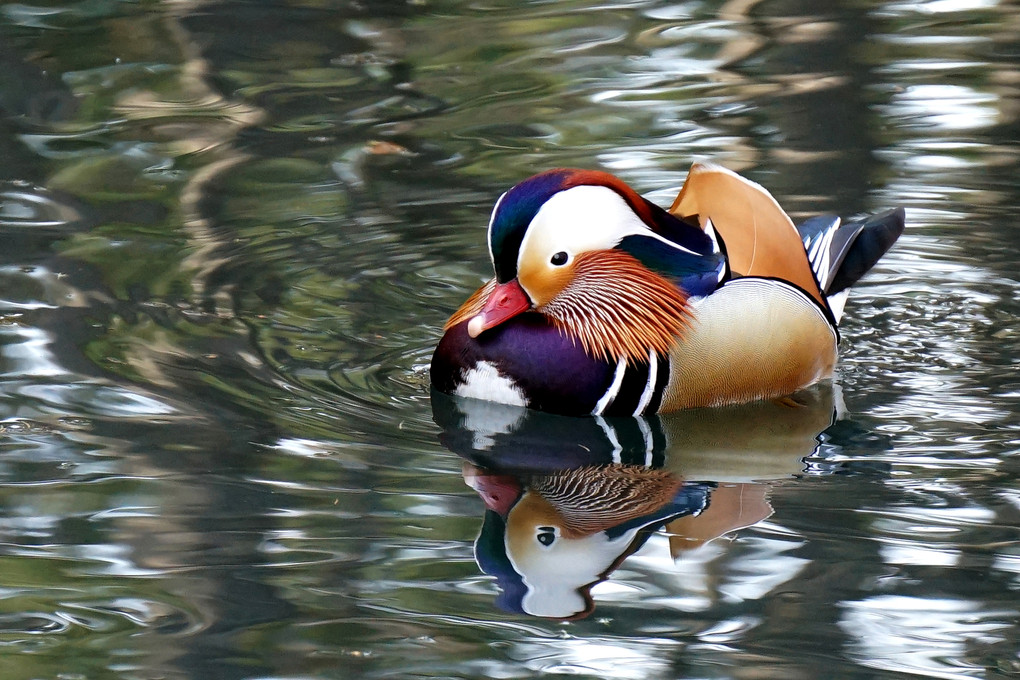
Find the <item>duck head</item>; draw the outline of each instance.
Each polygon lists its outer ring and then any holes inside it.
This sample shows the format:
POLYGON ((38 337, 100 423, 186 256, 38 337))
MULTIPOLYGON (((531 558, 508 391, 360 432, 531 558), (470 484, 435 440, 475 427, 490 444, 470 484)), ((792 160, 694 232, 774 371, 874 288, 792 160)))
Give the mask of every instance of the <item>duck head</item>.
POLYGON ((564 335, 579 343, 588 355, 615 363, 622 358, 629 363, 648 361, 649 352, 665 353, 689 323, 688 297, 709 293, 724 275, 725 263, 712 230, 690 225, 648 201, 615 177, 604 172, 556 169, 533 176, 504 193, 495 204, 488 226, 488 244, 495 277, 477 291, 447 322, 447 330, 465 321, 468 335, 474 339, 525 312, 536 312, 547 318, 564 335))

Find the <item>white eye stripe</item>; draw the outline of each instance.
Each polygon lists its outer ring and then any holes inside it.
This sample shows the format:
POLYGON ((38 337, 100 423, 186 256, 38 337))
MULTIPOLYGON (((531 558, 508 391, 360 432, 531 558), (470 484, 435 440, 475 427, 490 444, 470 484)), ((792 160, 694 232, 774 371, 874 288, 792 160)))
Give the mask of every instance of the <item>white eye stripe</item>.
POLYGON ((496 215, 501 204, 508 192, 504 192, 497 200, 492 210, 487 227, 487 233, 486 240, 491 262, 495 265, 494 255, 492 249, 492 230, 496 215))
MULTIPOLYGON (((699 256, 704 254, 689 249, 675 242, 670 240, 651 230, 649 226, 645 230, 634 235, 649 236, 681 252, 699 256)), ((709 235, 716 249, 712 252, 717 252, 718 245, 713 235, 709 235)))
POLYGON ((701 254, 686 248, 656 233, 634 211, 621 196, 607 186, 583 185, 561 191, 548 199, 531 220, 521 242, 517 264, 520 271, 525 258, 539 258, 548 263, 554 253, 561 251, 573 253, 613 249, 627 236, 636 235, 651 237, 680 252, 695 255, 701 254))

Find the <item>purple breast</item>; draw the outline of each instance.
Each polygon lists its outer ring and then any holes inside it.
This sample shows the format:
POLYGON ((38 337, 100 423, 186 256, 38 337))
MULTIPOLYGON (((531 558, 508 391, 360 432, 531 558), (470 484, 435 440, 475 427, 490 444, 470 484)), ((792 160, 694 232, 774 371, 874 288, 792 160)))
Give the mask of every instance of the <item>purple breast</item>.
POLYGON ((465 321, 447 331, 435 351, 431 366, 432 385, 441 392, 456 394, 470 372, 485 361, 522 393, 529 408, 570 415, 589 415, 613 381, 615 365, 589 356, 578 343, 563 334, 540 314, 526 313, 515 317, 473 339, 468 335, 465 321))

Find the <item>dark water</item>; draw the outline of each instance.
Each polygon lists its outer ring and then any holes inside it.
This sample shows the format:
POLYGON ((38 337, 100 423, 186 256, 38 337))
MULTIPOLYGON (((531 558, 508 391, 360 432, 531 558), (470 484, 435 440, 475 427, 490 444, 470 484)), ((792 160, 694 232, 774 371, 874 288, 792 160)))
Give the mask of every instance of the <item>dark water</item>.
POLYGON ((0 648, 4 679, 523 678, 559 674, 593 678, 1003 678, 1020 676, 1020 292, 1017 214, 1020 196, 1020 10, 1009 2, 530 2, 81 2, 0 4, 0 648), (904 204, 909 231, 849 300, 839 379, 800 398, 802 402, 612 423, 560 420, 430 399, 426 368, 444 319, 487 274, 483 226, 499 192, 535 171, 562 164, 608 169, 667 205, 694 159, 714 159, 768 186, 795 217, 827 211, 851 215, 904 204), (594 494, 554 499, 573 522, 548 552, 528 560, 508 548, 526 502, 541 519, 555 491, 621 481, 651 504, 606 518, 594 494))

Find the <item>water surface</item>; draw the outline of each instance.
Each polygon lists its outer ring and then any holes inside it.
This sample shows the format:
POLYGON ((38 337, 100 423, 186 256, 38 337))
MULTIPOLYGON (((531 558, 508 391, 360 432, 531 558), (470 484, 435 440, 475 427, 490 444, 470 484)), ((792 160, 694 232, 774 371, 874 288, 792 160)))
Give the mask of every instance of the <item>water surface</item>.
POLYGON ((595 678, 1000 678, 1020 676, 1020 491, 1020 287, 1015 208, 1020 204, 1020 15, 1006 2, 688 2, 110 2, 0 4, 0 634, 6 678, 524 678, 556 674, 595 678), (661 204, 670 203, 692 160, 724 163, 767 186, 796 218, 827 211, 852 216, 903 204, 909 231, 850 297, 838 379, 779 411, 746 409, 599 425, 432 403, 426 367, 446 316, 488 275, 484 228, 492 202, 507 187, 538 170, 562 165, 609 169, 661 204), (559 468, 579 465, 657 485, 664 504, 597 527, 611 566, 548 600, 582 605, 544 609, 528 599, 543 577, 515 578, 499 529, 512 523, 506 492, 540 502, 559 468), (713 508, 739 507, 705 528, 705 501, 713 508), (649 463, 662 470, 659 483, 633 470, 649 463))

